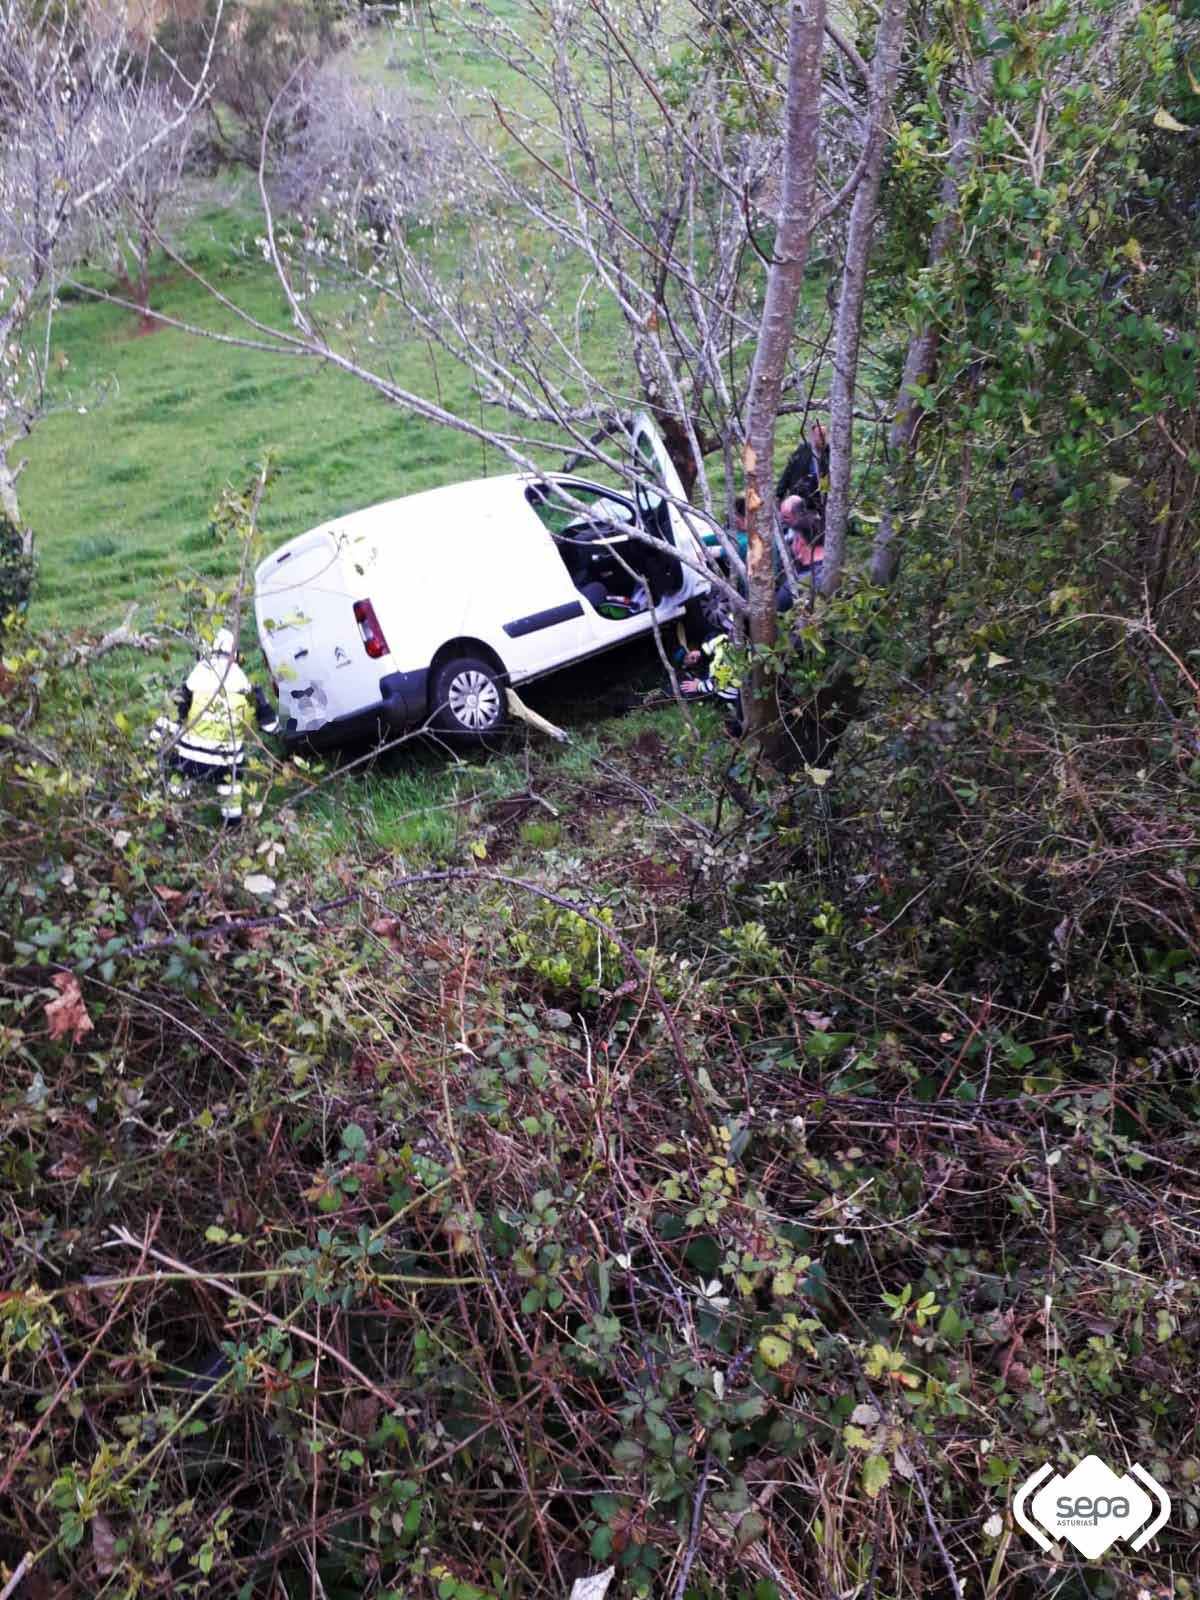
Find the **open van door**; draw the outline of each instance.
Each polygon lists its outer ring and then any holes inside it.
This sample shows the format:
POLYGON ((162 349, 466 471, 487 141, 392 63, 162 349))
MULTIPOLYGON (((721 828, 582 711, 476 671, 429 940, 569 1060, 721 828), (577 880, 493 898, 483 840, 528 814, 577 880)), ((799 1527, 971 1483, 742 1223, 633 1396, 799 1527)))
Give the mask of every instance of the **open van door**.
MULTIPOLYGON (((635 416, 631 429, 636 469, 642 479, 636 486, 635 498, 647 532, 670 543, 690 560, 703 564, 705 557, 699 535, 691 520, 675 501, 686 504, 687 498, 680 477, 649 414, 642 412, 635 416), (661 485, 665 495, 654 488, 655 483, 661 485)), ((676 594, 690 593, 700 581, 694 571, 664 557, 664 565, 671 569, 667 593, 657 598, 674 598, 676 594)))

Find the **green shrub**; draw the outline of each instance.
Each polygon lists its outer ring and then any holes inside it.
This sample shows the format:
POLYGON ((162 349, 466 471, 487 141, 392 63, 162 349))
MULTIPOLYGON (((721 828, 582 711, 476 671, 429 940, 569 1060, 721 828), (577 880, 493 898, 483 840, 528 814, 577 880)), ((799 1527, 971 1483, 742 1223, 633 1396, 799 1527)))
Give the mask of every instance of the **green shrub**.
POLYGON ((0 636, 5 631, 5 619, 22 612, 27 608, 33 583, 34 567, 32 536, 28 531, 19 528, 6 516, 0 513, 0 636))
MULTIPOLYGON (((581 1004, 593 1004, 601 992, 622 982, 621 954, 616 945, 587 920, 575 912, 540 902, 508 936, 517 967, 537 976, 550 992, 577 996, 581 1004)), ((599 918, 611 927, 613 923, 612 911, 602 910, 599 918)))

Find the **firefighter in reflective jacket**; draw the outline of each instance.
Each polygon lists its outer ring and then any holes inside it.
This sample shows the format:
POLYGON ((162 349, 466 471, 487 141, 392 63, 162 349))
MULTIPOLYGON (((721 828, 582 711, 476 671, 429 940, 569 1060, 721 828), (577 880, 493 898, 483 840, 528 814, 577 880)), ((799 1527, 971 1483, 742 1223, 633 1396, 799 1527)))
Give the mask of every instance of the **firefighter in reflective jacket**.
POLYGON ((171 792, 182 797, 190 793, 192 780, 216 784, 222 819, 229 824, 240 822, 242 815, 241 771, 245 764, 245 736, 256 726, 267 735, 278 732, 278 719, 264 692, 250 683, 237 659, 234 635, 224 627, 216 634, 210 651, 203 651, 176 696, 180 719, 177 727, 160 718, 154 734, 161 741, 169 732, 174 738, 169 757, 173 770, 171 792))
POLYGON ((742 722, 741 684, 728 631, 733 619, 712 593, 689 602, 683 621, 677 625, 680 646, 675 663, 680 667, 693 669, 708 667, 703 676, 691 676, 678 683, 679 693, 683 699, 715 698, 722 700, 732 731, 740 734, 742 722))

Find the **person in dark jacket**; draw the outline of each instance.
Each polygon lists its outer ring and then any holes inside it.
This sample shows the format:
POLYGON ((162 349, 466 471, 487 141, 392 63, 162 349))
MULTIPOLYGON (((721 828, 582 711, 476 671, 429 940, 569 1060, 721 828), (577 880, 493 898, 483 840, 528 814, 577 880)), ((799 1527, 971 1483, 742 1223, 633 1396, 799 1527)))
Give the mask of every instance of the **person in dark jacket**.
POLYGON ((805 509, 823 514, 824 506, 824 486, 828 481, 830 452, 825 428, 818 420, 812 424, 812 440, 803 437, 785 464, 776 487, 776 503, 781 506, 789 496, 799 496, 805 509))

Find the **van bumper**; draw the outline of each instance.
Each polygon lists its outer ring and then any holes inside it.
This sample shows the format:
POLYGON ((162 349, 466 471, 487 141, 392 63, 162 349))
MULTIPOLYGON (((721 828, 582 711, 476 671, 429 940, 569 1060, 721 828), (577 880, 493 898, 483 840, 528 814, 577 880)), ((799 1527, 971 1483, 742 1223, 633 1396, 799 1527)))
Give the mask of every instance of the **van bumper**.
POLYGON ((424 668, 409 672, 394 672, 380 679, 381 706, 385 711, 388 725, 398 732, 425 720, 428 707, 428 670, 424 668))
POLYGON ((285 741, 289 750, 306 747, 317 750, 382 740, 391 735, 398 735, 423 722, 427 716, 428 669, 389 673, 379 680, 380 701, 353 714, 331 720, 320 727, 300 734, 296 733, 294 720, 290 720, 285 730, 285 741))

